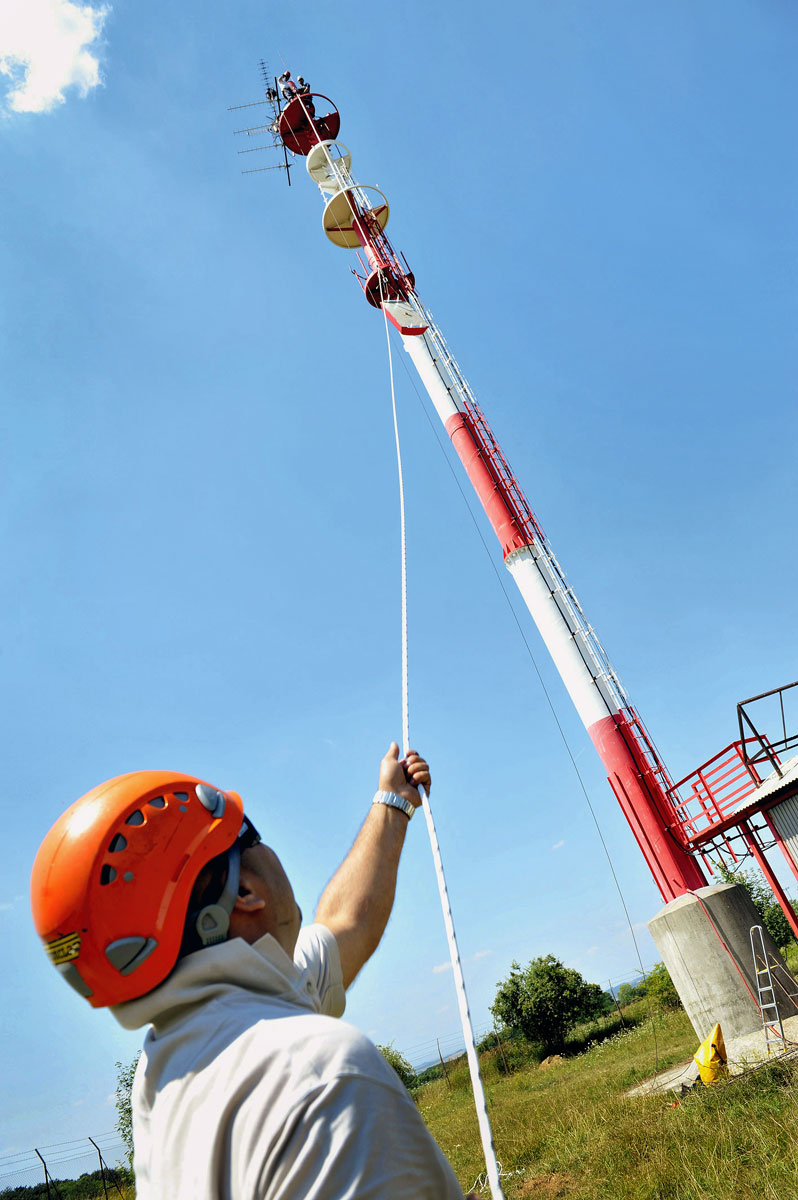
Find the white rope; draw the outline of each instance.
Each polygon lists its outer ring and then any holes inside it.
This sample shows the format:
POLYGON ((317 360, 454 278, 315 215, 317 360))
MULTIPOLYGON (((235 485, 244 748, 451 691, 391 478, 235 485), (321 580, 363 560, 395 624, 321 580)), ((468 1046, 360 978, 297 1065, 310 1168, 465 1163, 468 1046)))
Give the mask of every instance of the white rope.
MULTIPOLYGON (((469 1190, 468 1196, 490 1183, 486 1173, 481 1173, 474 1182, 469 1190)), ((506 1171, 503 1168, 501 1162, 498 1162, 498 1172, 500 1178, 505 1178, 517 1176, 525 1176, 525 1169, 518 1169, 506 1171)))
POLYGON ((472 1024, 441 855, 429 799, 424 790, 420 789, 436 873, 444 920, 448 941, 460 1016, 474 1096, 474 1100, 492 1200, 504 1200, 479 1064, 472 1024))
MULTIPOLYGON (((401 564, 401 615, 402 637, 402 722, 404 754, 408 754, 410 747, 409 714, 408 655, 407 582, 406 528, 404 486, 393 368, 391 343, 387 317, 383 308, 388 354, 392 406, 398 474, 400 518, 401 564)), ((384 301, 382 279, 380 275, 380 290, 381 302, 384 301)))
MULTIPOLYGON (((429 799, 424 789, 419 788, 436 874, 443 916, 447 935, 462 1029, 465 1043, 479 1128, 492 1200, 504 1200, 485 1096, 482 1082, 476 1045, 439 843, 429 799)), ((409 719, 406 529, 403 475, 390 336, 387 316, 383 307, 388 354, 399 486, 401 541, 402 635, 402 697, 404 753, 408 754, 410 746, 409 719)), ((380 277, 381 302, 385 300, 380 277)))

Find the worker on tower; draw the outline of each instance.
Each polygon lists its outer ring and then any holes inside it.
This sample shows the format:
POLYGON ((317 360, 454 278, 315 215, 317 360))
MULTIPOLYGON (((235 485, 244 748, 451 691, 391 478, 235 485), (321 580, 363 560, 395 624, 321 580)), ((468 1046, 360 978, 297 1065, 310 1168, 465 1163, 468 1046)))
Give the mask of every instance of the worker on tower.
POLYGON ((290 102, 297 94, 297 88, 290 76, 290 71, 286 70, 278 78, 278 82, 283 98, 286 102, 290 102))
POLYGON ((392 1200, 463 1200, 457 1180, 395 1072, 367 1038, 341 1020, 346 990, 380 942, 393 904, 398 863, 410 819, 421 802, 418 788, 431 785, 428 764, 414 751, 401 760, 393 742, 379 766, 378 790, 354 844, 321 896, 314 923, 301 929, 301 914, 283 866, 244 814, 241 797, 190 776, 150 771, 118 776, 87 793, 59 818, 37 852, 31 885, 34 922, 52 961, 72 986, 95 1007, 108 1006, 123 1028, 150 1026, 131 1092, 137 1200, 335 1200, 342 1196, 392 1200))
POLYGON ((305 108, 311 116, 315 116, 315 108, 310 93, 310 85, 306 82, 302 76, 297 76, 297 94, 303 98, 303 103, 305 108))

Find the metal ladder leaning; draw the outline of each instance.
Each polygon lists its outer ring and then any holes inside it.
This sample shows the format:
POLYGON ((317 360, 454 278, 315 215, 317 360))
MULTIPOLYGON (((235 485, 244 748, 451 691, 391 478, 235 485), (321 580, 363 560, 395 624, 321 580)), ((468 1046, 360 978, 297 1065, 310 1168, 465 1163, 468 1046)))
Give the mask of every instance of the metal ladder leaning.
POLYGON ((758 997, 758 1001, 761 1013, 767 1053, 771 1054, 771 1045, 782 1051, 786 1048, 786 1040, 776 998, 773 982, 764 944, 763 929, 761 925, 755 925, 750 928, 751 947, 758 997), (773 1026, 778 1024, 778 1034, 773 1026))

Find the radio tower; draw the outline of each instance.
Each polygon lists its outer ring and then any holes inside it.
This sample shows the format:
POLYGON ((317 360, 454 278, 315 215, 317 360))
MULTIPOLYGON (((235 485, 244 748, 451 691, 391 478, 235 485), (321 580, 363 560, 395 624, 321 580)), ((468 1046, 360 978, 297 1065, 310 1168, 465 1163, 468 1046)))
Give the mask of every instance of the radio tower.
POLYGON ((337 140, 341 116, 328 97, 311 93, 295 96, 277 113, 273 131, 287 152, 305 157, 307 172, 320 191, 324 205, 322 226, 333 245, 356 251, 363 271, 357 275, 369 304, 382 310, 396 329, 448 434, 501 545, 504 560, 545 643, 606 770, 612 788, 666 903, 706 883, 702 870, 686 847, 677 813, 667 793, 673 785, 665 767, 566 578, 465 377, 439 329, 417 294, 414 276, 385 235, 390 210, 386 197, 376 188, 359 184, 353 175, 350 150, 337 140))
MULTIPOLYGON (((738 704, 740 738, 675 785, 567 580, 461 369, 416 290, 414 275, 385 235, 390 206, 377 188, 359 184, 353 175, 351 152, 337 140, 341 116, 327 96, 298 91, 283 75, 283 108, 277 82, 265 92, 274 117, 270 125, 240 131, 250 134, 269 129, 287 167, 299 155, 322 195, 324 233, 334 245, 357 252, 361 270, 355 270, 367 300, 395 326, 498 538, 505 561, 606 770, 609 782, 666 904, 648 926, 701 1040, 721 1021, 727 1037, 750 1032, 765 1020, 758 968, 753 967, 750 930, 761 920, 742 886, 707 885, 697 855, 711 868, 710 855, 733 865, 749 852, 755 857, 797 936, 798 919, 764 851, 775 844, 798 879, 798 755, 785 759, 786 752, 798 749, 798 733, 788 734, 784 720, 784 698, 798 682, 738 704), (750 708, 769 697, 780 698, 783 736, 770 739, 755 727, 750 708)), ((798 1014, 798 983, 790 978, 781 1003, 782 1015, 798 1014)), ((765 934, 767 956, 779 956, 775 943, 765 934)))

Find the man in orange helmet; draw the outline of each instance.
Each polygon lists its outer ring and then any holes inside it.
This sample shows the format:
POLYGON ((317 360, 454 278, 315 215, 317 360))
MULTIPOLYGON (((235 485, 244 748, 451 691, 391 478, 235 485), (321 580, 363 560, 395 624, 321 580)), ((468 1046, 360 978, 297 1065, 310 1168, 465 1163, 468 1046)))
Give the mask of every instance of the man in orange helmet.
POLYGON ((401 760, 394 742, 380 764, 378 791, 354 844, 320 899, 314 924, 301 929, 301 913, 281 863, 244 815, 241 797, 186 775, 143 771, 111 780, 86 794, 57 821, 36 855, 31 886, 34 921, 51 959, 70 984, 95 1007, 108 1006, 125 1028, 150 1026, 132 1090, 137 1200, 334 1200, 338 1197, 401 1200, 462 1200, 462 1190, 399 1079, 368 1039, 341 1021, 345 991, 381 940, 393 903, 397 870, 409 820, 421 801, 418 788, 431 785, 428 764, 414 751, 401 760))

